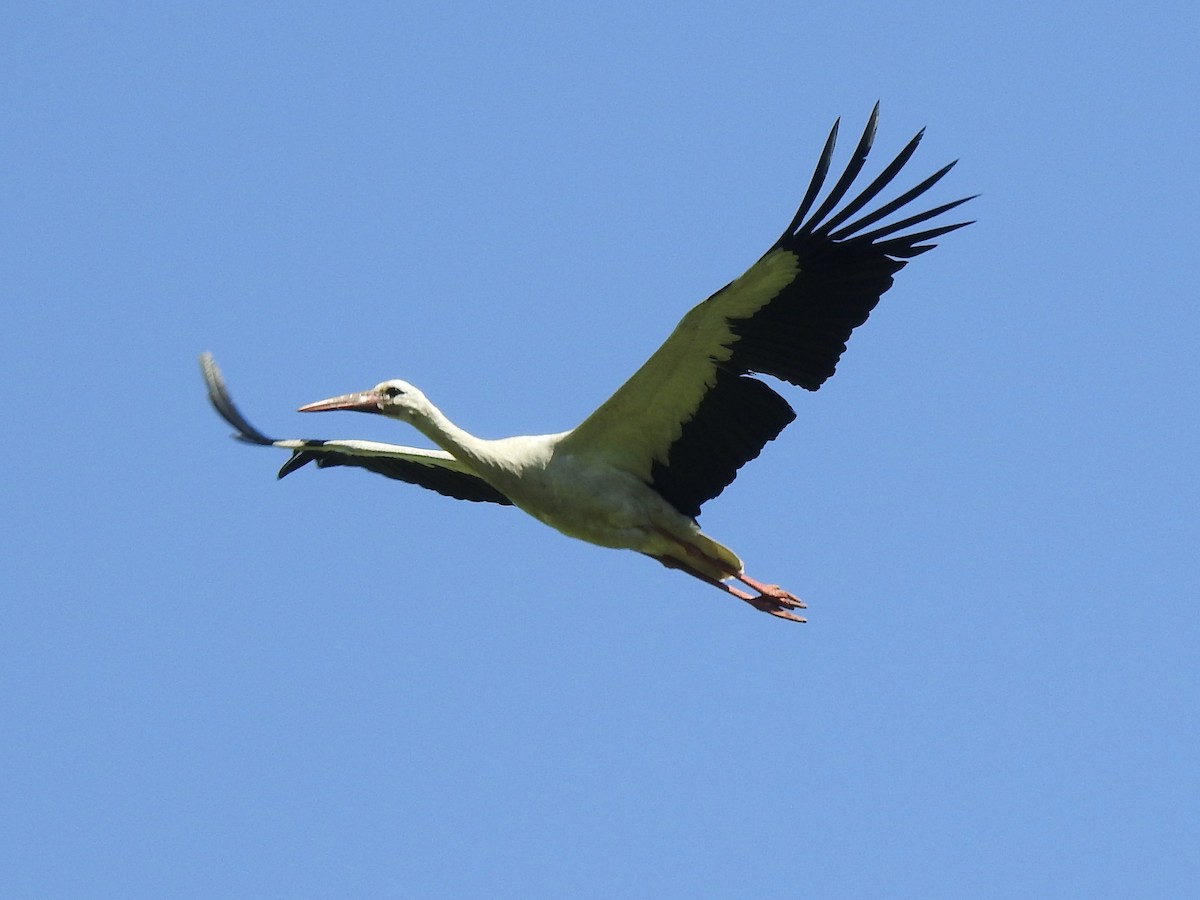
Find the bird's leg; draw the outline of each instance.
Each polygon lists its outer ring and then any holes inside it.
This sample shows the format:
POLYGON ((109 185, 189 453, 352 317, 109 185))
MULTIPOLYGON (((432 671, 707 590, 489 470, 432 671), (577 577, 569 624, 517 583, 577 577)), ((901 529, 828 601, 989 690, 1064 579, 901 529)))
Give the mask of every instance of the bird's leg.
MULTIPOLYGON (((759 591, 758 595, 752 595, 697 570, 677 558, 650 554, 655 559, 668 568, 679 570, 716 587, 764 612, 780 618, 798 622, 806 622, 807 620, 787 610, 795 608, 805 608, 805 603, 774 585, 764 585, 740 576, 733 576, 755 590, 759 591)), ((694 556, 703 556, 700 551, 681 541, 677 542, 683 546, 694 556)))

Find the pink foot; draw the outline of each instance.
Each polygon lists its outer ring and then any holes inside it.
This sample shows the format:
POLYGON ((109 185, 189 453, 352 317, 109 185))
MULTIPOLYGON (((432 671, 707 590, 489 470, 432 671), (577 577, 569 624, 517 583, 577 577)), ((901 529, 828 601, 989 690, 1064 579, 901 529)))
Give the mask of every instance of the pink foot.
POLYGON ((741 597, 745 601, 759 610, 780 618, 798 622, 806 622, 807 620, 790 612, 788 608, 803 608, 804 604, 795 598, 788 600, 772 597, 765 594, 755 596, 745 595, 741 597))
MULTIPOLYGON (((748 581, 747 585, 759 591, 758 595, 752 595, 727 585, 722 585, 728 592, 759 610, 780 618, 800 622, 807 622, 805 618, 793 614, 789 609, 804 608, 805 604, 799 599, 773 585, 766 585, 748 581)), ((739 580, 747 581, 739 576, 739 580)))
POLYGON ((806 604, 800 599, 783 589, 779 585, 762 583, 745 575, 738 575, 737 579, 758 592, 764 600, 774 601, 776 605, 789 608, 806 608, 806 604))

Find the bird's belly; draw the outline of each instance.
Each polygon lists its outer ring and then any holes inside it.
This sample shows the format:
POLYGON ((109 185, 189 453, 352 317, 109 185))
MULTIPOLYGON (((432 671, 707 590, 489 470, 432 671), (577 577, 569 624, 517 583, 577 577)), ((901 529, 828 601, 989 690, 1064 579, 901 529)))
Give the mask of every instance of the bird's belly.
POLYGON ((741 562, 734 553, 701 533, 695 522, 675 509, 652 488, 634 475, 623 471, 594 465, 574 465, 560 462, 554 471, 535 479, 526 478, 496 485, 520 508, 545 524, 568 536, 604 547, 635 550, 661 560, 676 559, 691 571, 719 580, 741 571, 741 562))
POLYGON ((635 510, 625 508, 621 505, 593 503, 548 509, 543 507, 529 508, 516 503, 540 521, 566 535, 601 546, 623 549, 642 549, 647 540, 648 520, 637 515, 635 510))
POLYGON ((681 519, 680 523, 670 522, 676 527, 689 521, 671 508, 648 486, 626 473, 589 471, 544 481, 536 487, 526 484, 508 494, 516 505, 540 521, 566 535, 604 547, 645 551, 656 547, 665 516, 681 519))

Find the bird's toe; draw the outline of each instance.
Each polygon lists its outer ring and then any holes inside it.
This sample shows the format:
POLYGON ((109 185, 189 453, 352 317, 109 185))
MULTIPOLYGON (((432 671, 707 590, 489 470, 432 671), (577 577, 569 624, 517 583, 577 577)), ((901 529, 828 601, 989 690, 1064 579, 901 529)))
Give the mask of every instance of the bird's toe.
POLYGON ((807 619, 782 609, 771 609, 766 611, 770 614, 779 618, 802 623, 806 623, 807 619))

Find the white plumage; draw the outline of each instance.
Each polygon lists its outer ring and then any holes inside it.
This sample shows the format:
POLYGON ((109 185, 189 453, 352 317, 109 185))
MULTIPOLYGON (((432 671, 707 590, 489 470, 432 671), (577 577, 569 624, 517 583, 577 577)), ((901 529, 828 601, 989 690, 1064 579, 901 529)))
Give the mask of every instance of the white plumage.
POLYGON ((803 622, 793 611, 805 604, 786 590, 749 578, 736 554, 701 533, 695 520, 703 503, 720 493, 744 463, 751 459, 796 416, 781 396, 750 373, 763 373, 814 391, 832 374, 852 330, 863 322, 908 259, 932 248, 931 240, 970 223, 962 222, 914 232, 909 230, 971 199, 956 200, 867 231, 926 191, 947 173, 952 163, 889 202, 845 225, 892 182, 916 149, 920 132, 862 192, 834 213, 862 169, 875 136, 877 105, 846 169, 819 207, 809 215, 824 183, 837 134, 835 122, 798 213, 773 246, 745 274, 691 310, 668 339, 624 385, 575 429, 561 433, 488 440, 477 438, 449 421, 416 387, 399 380, 386 381, 369 390, 308 404, 299 411, 353 410, 385 415, 411 424, 442 449, 428 450, 370 441, 273 440, 250 425, 232 403, 212 356, 204 354, 200 361, 213 405, 244 441, 292 450, 280 478, 306 464, 360 467, 461 499, 514 505, 565 534, 602 546, 635 550, 706 581, 776 617, 803 622))

